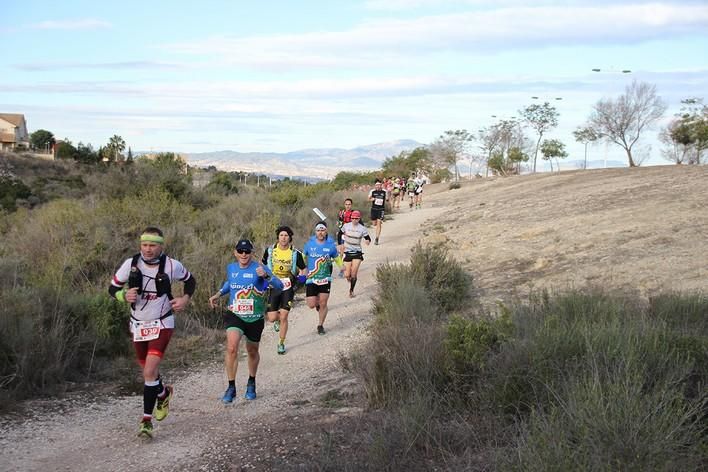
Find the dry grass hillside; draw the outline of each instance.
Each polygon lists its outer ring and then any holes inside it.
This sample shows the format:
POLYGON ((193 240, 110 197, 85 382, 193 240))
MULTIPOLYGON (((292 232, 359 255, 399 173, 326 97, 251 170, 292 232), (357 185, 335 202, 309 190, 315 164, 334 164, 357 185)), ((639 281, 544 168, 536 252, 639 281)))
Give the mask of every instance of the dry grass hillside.
POLYGON ((708 284, 708 166, 660 166, 629 169, 606 169, 479 180, 467 183, 459 190, 432 192, 427 201, 444 209, 439 216, 427 222, 423 229, 428 241, 448 243, 454 254, 474 276, 480 300, 489 307, 497 299, 507 300, 515 296, 524 297, 533 289, 597 286, 605 288, 637 291, 643 296, 650 296, 658 290, 706 291, 708 284))

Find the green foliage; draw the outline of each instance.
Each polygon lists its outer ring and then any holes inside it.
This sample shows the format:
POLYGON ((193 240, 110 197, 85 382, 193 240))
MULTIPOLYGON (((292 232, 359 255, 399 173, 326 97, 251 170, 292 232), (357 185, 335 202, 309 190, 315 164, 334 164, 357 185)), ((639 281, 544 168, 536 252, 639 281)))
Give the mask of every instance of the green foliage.
POLYGON ((419 171, 429 172, 432 166, 432 157, 430 151, 425 147, 419 147, 409 152, 402 151, 398 156, 393 156, 385 159, 382 165, 382 173, 386 176, 391 176, 406 177, 419 171))
POLYGON ((331 190, 331 185, 327 183, 320 183, 313 185, 305 185, 301 182, 289 180, 277 183, 268 194, 271 200, 279 206, 286 208, 298 207, 302 206, 303 202, 324 191, 331 190))
POLYGON ((468 300, 472 279, 457 261, 452 258, 446 248, 439 246, 430 246, 424 247, 419 243, 413 248, 410 263, 411 277, 424 286, 433 301, 446 313, 461 309, 468 300))
POLYGON ((205 188, 206 191, 216 193, 222 195, 229 195, 238 193, 238 176, 233 173, 220 171, 215 173, 205 188))
POLYGON ((518 112, 523 118, 538 134, 538 140, 536 146, 533 163, 533 171, 536 172, 536 162, 540 144, 544 133, 558 126, 558 118, 559 114, 556 108, 552 106, 546 101, 542 105, 536 104, 530 105, 518 112))
POLYGON ((61 160, 72 159, 76 156, 77 150, 69 141, 61 141, 56 147, 56 158, 61 160))
POLYGON ((55 139, 53 133, 44 129, 40 129, 30 134, 30 142, 33 149, 44 151, 51 147, 55 143, 55 139))
POLYGON ((509 339, 513 332, 513 325, 508 313, 497 317, 486 316, 475 319, 469 319, 454 315, 449 321, 444 345, 451 363, 450 370, 453 376, 464 377, 478 373, 485 367, 487 358, 491 353, 498 352, 502 344, 509 339))
POLYGON ((681 145, 686 149, 688 157, 685 162, 688 164, 700 164, 705 162, 703 154, 708 147, 708 105, 703 105, 703 98, 690 98, 682 100, 683 106, 681 112, 678 116, 669 126, 669 137, 673 142, 681 145))
POLYGON ((441 320, 448 316, 449 311, 460 307, 468 301, 470 278, 464 274, 458 263, 449 257, 446 251, 437 247, 423 247, 419 245, 413 249, 409 265, 395 264, 385 264, 377 267, 378 290, 374 304, 374 312, 376 316, 376 328, 372 331, 373 341, 371 356, 353 357, 352 366, 362 376, 369 401, 373 406, 394 405, 405 405, 408 400, 419 394, 426 396, 443 392, 447 381, 447 372, 443 367, 446 363, 444 350, 440 348, 445 334, 441 320), (451 300, 450 291, 456 291, 451 300))
POLYGON ((18 199, 28 199, 32 193, 30 189, 20 180, 12 177, 0 176, 0 208, 11 212, 17 209, 16 203, 18 199))
POLYGON ((338 173, 333 180, 331 184, 335 190, 348 190, 358 186, 371 186, 375 180, 381 176, 379 172, 348 172, 344 171, 338 173))

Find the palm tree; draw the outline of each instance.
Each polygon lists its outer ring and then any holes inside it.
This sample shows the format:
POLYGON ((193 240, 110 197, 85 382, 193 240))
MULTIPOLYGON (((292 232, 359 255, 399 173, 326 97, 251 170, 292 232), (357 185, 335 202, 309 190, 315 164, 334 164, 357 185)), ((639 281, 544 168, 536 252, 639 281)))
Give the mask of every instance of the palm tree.
POLYGON ((121 136, 115 135, 109 139, 109 142, 107 147, 111 149, 114 161, 117 161, 120 155, 122 158, 121 152, 126 149, 126 144, 124 140, 121 136))

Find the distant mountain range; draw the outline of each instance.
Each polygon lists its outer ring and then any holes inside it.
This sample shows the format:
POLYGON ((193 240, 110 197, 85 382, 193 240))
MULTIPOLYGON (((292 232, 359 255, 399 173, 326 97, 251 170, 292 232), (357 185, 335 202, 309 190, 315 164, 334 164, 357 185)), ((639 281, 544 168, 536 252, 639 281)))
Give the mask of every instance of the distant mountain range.
POLYGON ((413 140, 404 139, 395 141, 362 146, 351 149, 329 148, 313 148, 284 153, 262 153, 258 152, 248 153, 227 150, 214 152, 184 154, 190 166, 201 167, 213 166, 223 171, 238 171, 262 174, 275 178, 286 177, 317 180, 331 178, 341 171, 350 171, 359 172, 380 169, 385 159, 425 145, 413 140))

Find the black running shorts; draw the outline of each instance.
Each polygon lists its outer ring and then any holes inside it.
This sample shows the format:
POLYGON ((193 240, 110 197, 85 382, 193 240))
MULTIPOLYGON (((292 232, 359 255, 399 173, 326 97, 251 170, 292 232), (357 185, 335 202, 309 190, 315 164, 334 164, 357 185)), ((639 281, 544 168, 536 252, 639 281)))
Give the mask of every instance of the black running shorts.
POLYGON ((275 290, 271 290, 269 299, 268 310, 270 312, 281 310, 281 309, 289 311, 292 308, 294 296, 294 290, 292 287, 288 289, 281 291, 275 290))
POLYGON ((306 297, 317 296, 321 293, 325 293, 330 294, 331 282, 326 283, 328 284, 318 285, 313 283, 306 285, 306 297))
POLYGON ((239 330, 242 334, 246 336, 247 340, 254 343, 260 342, 263 329, 264 329, 265 323, 264 317, 254 322, 246 322, 236 315, 230 312, 226 312, 223 317, 224 323, 226 330, 235 329, 239 330))
POLYGON ((344 255, 343 261, 346 262, 350 262, 353 260, 358 259, 363 261, 363 253, 361 252, 345 252, 344 255))

